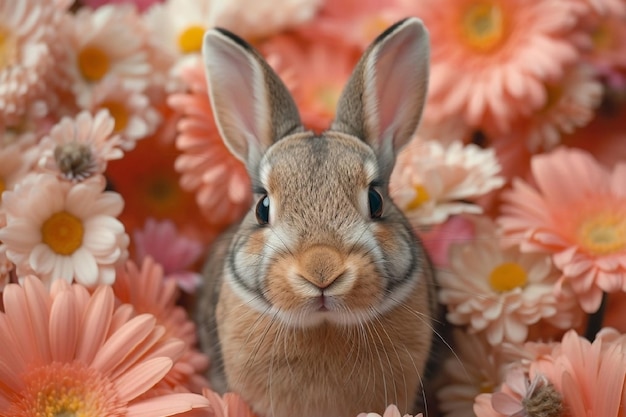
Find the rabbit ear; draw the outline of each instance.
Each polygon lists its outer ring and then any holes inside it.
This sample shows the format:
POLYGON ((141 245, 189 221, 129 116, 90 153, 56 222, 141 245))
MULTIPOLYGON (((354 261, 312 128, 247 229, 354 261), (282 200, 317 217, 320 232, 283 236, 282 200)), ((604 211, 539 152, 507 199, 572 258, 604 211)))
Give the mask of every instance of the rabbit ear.
POLYGON ((249 166, 257 162, 271 144, 288 134, 303 130, 298 110, 287 88, 258 52, 244 40, 226 30, 217 28, 206 31, 203 44, 203 54, 212 108, 218 129, 226 144, 233 154, 249 166))
POLYGON ((429 36, 422 22, 416 18, 409 18, 398 22, 381 34, 368 48, 357 65, 337 104, 337 115, 331 129, 357 136, 364 140, 377 151, 380 157, 393 158, 399 149, 411 139, 419 123, 424 105, 427 91, 429 68, 429 36))

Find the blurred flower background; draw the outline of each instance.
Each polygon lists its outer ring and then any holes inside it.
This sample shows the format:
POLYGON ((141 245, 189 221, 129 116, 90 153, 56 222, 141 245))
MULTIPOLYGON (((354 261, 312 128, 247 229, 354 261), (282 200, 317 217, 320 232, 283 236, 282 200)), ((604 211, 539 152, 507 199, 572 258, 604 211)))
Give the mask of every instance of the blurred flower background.
MULTIPOLYGON (((626 209, 626 0, 281 0, 275 1, 217 0, 0 0, 0 292, 0 416, 77 415, 140 416, 252 416, 252 412, 235 393, 217 396, 204 377, 211 363, 196 345, 195 326, 189 316, 204 259, 214 239, 246 212, 251 198, 246 170, 226 149, 214 124, 200 53, 203 32, 214 25, 233 30, 258 48, 289 87, 310 130, 323 131, 332 119, 339 94, 364 48, 386 27, 407 15, 422 18, 430 32, 432 48, 429 94, 422 124, 413 141, 400 153, 390 186, 392 195, 426 245, 439 273, 439 301, 444 304, 452 349, 429 388, 428 415, 452 417, 533 416, 558 417, 626 417, 626 209)), ((383 416, 400 416, 392 404, 383 416)))

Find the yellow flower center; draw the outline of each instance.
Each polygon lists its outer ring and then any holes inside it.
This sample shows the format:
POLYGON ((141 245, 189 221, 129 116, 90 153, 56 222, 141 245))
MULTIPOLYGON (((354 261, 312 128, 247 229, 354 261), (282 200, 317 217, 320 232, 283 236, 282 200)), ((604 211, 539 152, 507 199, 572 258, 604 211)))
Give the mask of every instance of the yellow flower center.
POLYGON ((100 48, 96 46, 87 46, 78 53, 78 64, 81 74, 87 81, 94 82, 101 80, 106 75, 110 68, 110 60, 107 54, 100 48))
POLYGON ((612 49, 614 44, 614 35, 610 27, 606 22, 602 22, 596 27, 594 29, 591 34, 594 49, 597 50, 606 51, 612 49))
POLYGON ((626 216, 609 213, 602 213, 581 223, 577 231, 578 239, 581 246, 593 255, 606 255, 616 253, 626 249, 626 216))
POLYGON ((84 228, 80 219, 65 211, 61 211, 54 214, 47 219, 43 224, 41 229, 42 241, 46 244, 56 253, 60 255, 70 255, 76 251, 82 244, 84 232, 84 228))
POLYGON ((99 417, 105 416, 116 417, 126 415, 124 407, 118 399, 114 386, 110 381, 95 370, 87 367, 80 362, 66 363, 55 363, 34 368, 23 376, 25 385, 20 394, 12 403, 6 415, 17 417, 99 417))
POLYGON ((9 67, 13 62, 15 58, 16 51, 16 47, 14 39, 10 35, 8 31, 0 27, 0 70, 9 67))
POLYGON ((180 49, 183 53, 193 53, 201 51, 202 44, 205 28, 199 25, 192 25, 187 28, 181 32, 178 38, 178 45, 180 49))
POLYGON ((118 133, 122 131, 127 127, 129 119, 129 113, 125 105, 122 103, 114 101, 106 101, 101 104, 101 107, 107 109, 115 121, 114 133, 118 133))
POLYGON ((504 262, 492 270, 492 271, 489 277, 489 283, 494 290, 500 292, 507 292, 519 287, 525 286, 527 282, 527 276, 526 272, 519 264, 512 262, 504 262))
POLYGON ((406 210, 415 210, 421 207, 422 205, 430 200, 430 196, 426 188, 423 185, 419 184, 414 187, 415 197, 406 205, 406 210))
POLYGON ((482 1, 473 3, 465 11, 462 16, 462 28, 461 35, 465 43, 476 50, 482 52, 488 52, 492 50, 502 42, 505 37, 505 21, 502 9, 491 1, 482 1))

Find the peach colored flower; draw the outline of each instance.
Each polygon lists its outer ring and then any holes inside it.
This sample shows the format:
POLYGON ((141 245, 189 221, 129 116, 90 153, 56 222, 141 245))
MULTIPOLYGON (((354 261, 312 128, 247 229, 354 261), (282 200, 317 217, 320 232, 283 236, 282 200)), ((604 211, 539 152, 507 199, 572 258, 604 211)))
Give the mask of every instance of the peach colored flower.
POLYGON ((296 30, 300 34, 314 41, 324 40, 324 42, 343 43, 364 50, 377 36, 394 23, 410 15, 412 11, 409 2, 398 0, 344 0, 342 1, 329 1, 323 2, 321 7, 313 19, 298 26, 296 30))
POLYGON ((401 151, 390 180, 390 192, 392 197, 414 226, 442 223, 451 215, 462 213, 481 213, 482 209, 469 201, 503 185, 504 179, 498 175, 500 168, 492 149, 482 149, 473 144, 463 145, 458 140, 445 146, 436 141, 425 141, 417 137, 401 151))
POLYGON ((592 68, 584 63, 578 63, 566 69, 564 75, 556 80, 545 83, 548 98, 544 106, 527 117, 523 117, 515 122, 514 136, 525 142, 531 152, 550 150, 560 144, 562 134, 569 134, 590 122, 595 115, 595 110, 599 105, 602 98, 603 88, 592 68))
POLYGON ((151 70, 148 60, 146 32, 137 13, 135 8, 129 5, 107 5, 94 10, 87 8, 82 8, 67 22, 70 27, 71 71, 73 75, 73 90, 79 103, 89 101, 92 87, 113 74, 120 79, 126 87, 140 91, 147 86, 151 70))
POLYGON ((208 407, 208 401, 197 394, 181 394, 150 395, 152 389, 170 369, 180 352, 183 343, 175 339, 162 340, 162 330, 151 315, 145 314, 130 318, 119 308, 114 308, 114 294, 109 286, 100 286, 91 296, 85 288, 77 284, 70 286, 64 281, 55 281, 49 294, 37 277, 27 276, 22 287, 17 284, 9 284, 3 293, 4 311, 0 313, 0 345, 3 353, 0 357, 0 415, 15 417, 41 415, 92 415, 116 417, 177 415, 199 407, 208 407))
POLYGON ((425 118, 439 120, 461 117, 469 126, 505 132, 510 129, 509 122, 520 115, 525 115, 544 106, 549 98, 543 84, 547 79, 557 79, 563 75, 565 67, 580 58, 579 44, 582 34, 577 27, 578 19, 588 8, 577 2, 569 0, 547 0, 530 2, 526 0, 424 0, 414 3, 414 15, 419 16, 429 29, 432 45, 430 86, 425 118))
POLYGON ((586 312, 596 311, 600 304, 603 292, 623 291, 626 287, 626 163, 617 163, 612 171, 601 166, 587 153, 577 149, 561 147, 550 153, 534 156, 531 162, 533 179, 537 186, 532 186, 521 180, 514 180, 512 189, 503 193, 502 216, 498 219, 506 239, 519 244, 523 252, 539 252, 551 255, 555 265, 562 273, 557 289, 568 284, 576 294, 580 304, 586 312))
POLYGON ((530 364, 530 376, 542 374, 553 384, 557 391, 561 393, 568 417, 624 417, 626 413, 624 406, 626 402, 626 393, 624 389, 626 378, 626 354, 621 343, 613 343, 601 337, 597 338, 591 343, 578 335, 573 331, 569 331, 563 338, 560 344, 553 349, 552 353, 530 364))
POLYGON ((175 223, 169 220, 157 221, 153 218, 148 218, 142 230, 136 230, 133 234, 137 262, 141 263, 145 257, 151 257, 163 267, 163 271, 166 280, 172 280, 176 282, 179 288, 188 293, 193 294, 201 283, 202 276, 191 269, 204 252, 205 245, 200 241, 182 234, 177 229, 175 223))
POLYGON ((303 124, 308 128, 318 132, 326 130, 335 117, 337 101, 361 53, 360 49, 327 39, 309 41, 290 35, 274 36, 259 47, 270 64, 283 80, 292 94, 299 109, 303 124))
POLYGON ((83 106, 94 114, 103 109, 107 110, 114 121, 113 134, 121 136, 120 146, 125 152, 134 149, 136 141, 153 134, 161 120, 159 112, 152 106, 149 98, 143 93, 125 87, 123 81, 113 75, 94 86, 90 101, 83 106))
POLYGON ((87 111, 80 112, 75 118, 65 117, 51 129, 49 135, 43 138, 39 146, 41 153, 39 161, 39 167, 48 172, 56 174, 59 178, 75 182, 82 181, 92 176, 104 174, 108 160, 118 159, 122 157, 121 138, 113 132, 115 121, 106 110, 101 110, 94 116, 87 111))
POLYGON ((125 260, 129 241, 123 226, 116 218, 122 210, 123 202, 119 194, 104 190, 105 182, 101 176, 76 184, 62 181, 52 174, 32 174, 19 183, 14 189, 3 194, 3 205, 6 215, 6 226, 0 230, 0 239, 6 247, 6 257, 16 264, 18 276, 34 273, 47 283, 60 279, 70 282, 74 280, 88 286, 93 286, 99 283, 110 284, 114 281, 116 264, 125 260))
POLYGON ((560 276, 559 272, 553 267, 550 256, 542 254, 521 253, 516 246, 502 249, 499 235, 493 226, 492 233, 474 241, 451 245, 448 268, 438 271, 438 281, 441 286, 439 294, 440 302, 447 306, 447 319, 452 323, 458 325, 467 325, 470 332, 484 332, 490 344, 498 345, 504 342, 521 343, 525 341, 528 335, 528 327, 542 320, 552 321, 564 328, 569 328, 574 324, 567 319, 576 317, 567 313, 576 307, 572 294, 564 292, 560 298, 554 294, 554 287, 560 276))
POLYGON ((197 60, 197 65, 186 67, 181 71, 181 76, 189 88, 190 92, 174 94, 169 97, 168 102, 175 110, 183 114, 178 126, 177 147, 182 153, 176 160, 175 167, 181 174, 180 183, 183 189, 196 192, 196 200, 208 222, 219 227, 224 227, 241 218, 248 208, 251 200, 251 190, 250 181, 244 165, 229 152, 221 138, 215 125, 207 90, 207 86, 202 63, 197 60))
MULTIPOLYGON (((26 153, 18 143, 13 143, 8 145, 4 145, 0 144, 0 196, 1 196, 4 191, 10 190, 30 171, 30 165, 26 153)), ((2 201, 0 197, 0 208, 2 206, 2 201)))
POLYGON ((180 356, 171 369, 164 377, 161 384, 171 389, 185 389, 199 393, 203 388, 208 386, 208 382, 203 374, 208 367, 208 357, 197 350, 196 329, 194 323, 190 321, 185 310, 181 307, 176 305, 177 295, 176 281, 164 280, 163 268, 149 257, 143 260, 140 269, 131 261, 127 262, 125 268, 119 268, 113 288, 115 294, 122 302, 131 304, 138 314, 148 313, 155 317, 157 324, 164 327, 163 339, 174 338, 182 340, 185 344, 180 356))
POLYGON ((57 33, 60 27, 61 11, 48 2, 33 0, 16 1, 2 0, 0 4, 0 87, 0 125, 6 124, 13 125, 19 124, 23 115, 39 100, 45 97, 47 84, 55 79, 57 74, 56 49, 54 44, 58 41, 57 33))

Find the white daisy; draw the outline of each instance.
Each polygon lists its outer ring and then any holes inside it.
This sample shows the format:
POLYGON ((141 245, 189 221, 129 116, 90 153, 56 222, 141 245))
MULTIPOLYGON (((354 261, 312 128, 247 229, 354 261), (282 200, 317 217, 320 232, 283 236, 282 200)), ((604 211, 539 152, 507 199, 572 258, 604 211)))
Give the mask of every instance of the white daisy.
POLYGON ((89 96, 91 87, 111 75, 119 77, 127 87, 140 91, 145 88, 148 82, 151 69, 148 58, 146 32, 135 9, 129 5, 105 5, 94 10, 87 8, 81 8, 70 21, 72 25, 70 39, 72 50, 72 69, 74 80, 74 91, 80 104, 85 99, 85 95, 89 96))
POLYGON ((504 342, 521 343, 525 341, 528 335, 528 327, 542 319, 546 319, 565 328, 575 325, 567 320, 576 317, 567 310, 576 307, 571 293, 563 293, 562 298, 555 295, 555 286, 561 275, 553 265, 549 255, 533 253, 522 253, 517 246, 503 249, 495 225, 490 237, 485 236, 472 242, 453 244, 450 250, 448 268, 438 270, 438 281, 441 286, 439 296, 440 302, 447 306, 447 317, 450 322, 457 325, 468 325, 470 332, 483 332, 491 345, 498 345, 504 342))
POLYGON ((498 175, 500 166, 492 149, 484 149, 472 144, 464 145, 457 140, 445 146, 436 141, 424 141, 417 137, 401 152, 391 177, 390 191, 393 199, 404 212, 412 223, 417 226, 443 223, 450 215, 462 213, 481 213, 482 209, 478 205, 467 202, 502 186, 505 179, 498 175))
POLYGON ((0 230, 0 240, 5 245, 7 258, 16 264, 18 277, 34 273, 47 283, 60 279, 70 282, 74 280, 87 286, 93 286, 100 283, 109 284, 115 281, 115 267, 126 259, 129 240, 123 225, 117 218, 123 207, 123 200, 118 193, 104 191, 105 181, 101 176, 76 184, 60 180, 54 175, 44 173, 29 175, 13 189, 3 194, 3 206, 6 217, 6 226, 0 230))

